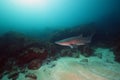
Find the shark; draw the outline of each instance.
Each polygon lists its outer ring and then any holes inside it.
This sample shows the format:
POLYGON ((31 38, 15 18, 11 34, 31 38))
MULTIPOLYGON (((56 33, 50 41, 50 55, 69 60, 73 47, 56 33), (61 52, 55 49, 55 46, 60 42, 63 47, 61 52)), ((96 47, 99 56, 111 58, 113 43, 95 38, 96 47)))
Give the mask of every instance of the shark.
POLYGON ((81 34, 82 35, 70 37, 62 40, 56 41, 55 44, 63 46, 70 46, 68 47, 73 48, 77 46, 86 45, 90 43, 91 43, 91 42, 93 35, 92 33, 90 36, 84 36, 81 34))

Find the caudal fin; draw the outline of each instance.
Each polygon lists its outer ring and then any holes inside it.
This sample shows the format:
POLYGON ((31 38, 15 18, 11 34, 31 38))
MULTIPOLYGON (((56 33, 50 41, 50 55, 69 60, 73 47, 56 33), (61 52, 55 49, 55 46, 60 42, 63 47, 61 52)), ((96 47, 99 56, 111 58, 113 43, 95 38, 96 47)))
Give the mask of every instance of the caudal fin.
POLYGON ((95 32, 93 33, 92 34, 87 36, 86 39, 87 41, 91 42, 92 39, 95 34, 95 32))

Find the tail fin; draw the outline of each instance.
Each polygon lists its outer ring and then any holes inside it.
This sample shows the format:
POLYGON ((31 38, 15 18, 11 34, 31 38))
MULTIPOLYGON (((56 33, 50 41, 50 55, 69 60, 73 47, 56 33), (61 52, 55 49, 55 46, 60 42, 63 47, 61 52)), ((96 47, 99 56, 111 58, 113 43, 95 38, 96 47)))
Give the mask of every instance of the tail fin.
POLYGON ((88 40, 90 43, 92 39, 95 34, 95 32, 93 33, 85 38, 87 39, 85 40, 88 40))

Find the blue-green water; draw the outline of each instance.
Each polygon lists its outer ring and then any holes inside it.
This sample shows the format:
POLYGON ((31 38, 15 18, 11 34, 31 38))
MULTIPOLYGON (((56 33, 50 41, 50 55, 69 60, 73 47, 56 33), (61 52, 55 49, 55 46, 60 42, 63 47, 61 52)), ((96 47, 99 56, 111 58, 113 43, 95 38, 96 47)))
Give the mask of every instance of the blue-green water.
POLYGON ((67 27, 72 27, 77 26, 83 24, 88 24, 94 22, 94 23, 98 23, 102 21, 103 24, 104 22, 104 20, 110 16, 111 18, 111 13, 113 17, 117 15, 119 16, 119 0, 75 0, 77 1, 71 0, 34 0, 36 1, 28 0, 1 0, 0 3, 0 26, 1 30, 0 32, 1 34, 11 30, 14 31, 18 31, 23 32, 30 35, 38 36, 42 33, 46 33, 52 31, 52 32, 56 31, 53 29, 63 29, 67 27), (39 1, 41 2, 36 2, 39 1), (47 31, 48 30, 50 31, 47 31))
POLYGON ((120 80, 120 40, 120 0, 0 0, 0 80, 29 80, 27 79, 34 80, 67 80, 88 80, 88 78, 91 80, 120 80))

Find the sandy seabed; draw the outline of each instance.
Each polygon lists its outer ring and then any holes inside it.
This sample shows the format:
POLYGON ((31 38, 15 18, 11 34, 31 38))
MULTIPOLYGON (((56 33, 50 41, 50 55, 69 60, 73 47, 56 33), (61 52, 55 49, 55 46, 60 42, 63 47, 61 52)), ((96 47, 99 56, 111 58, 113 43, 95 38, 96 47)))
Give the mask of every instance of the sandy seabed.
MULTIPOLYGON (((53 61, 48 64, 43 65, 42 67, 37 70, 28 70, 28 73, 33 73, 37 76, 37 80, 116 80, 120 80, 120 64, 116 62, 112 63, 103 62, 102 60, 96 57, 84 58, 76 58, 65 57, 61 58, 57 59, 59 60, 53 61)), ((36 80, 36 79, 25 78, 25 74, 21 73, 20 72, 18 79, 16 80, 36 80)), ((10 80, 6 78, 7 76, 7 75, 1 80, 10 80)))

